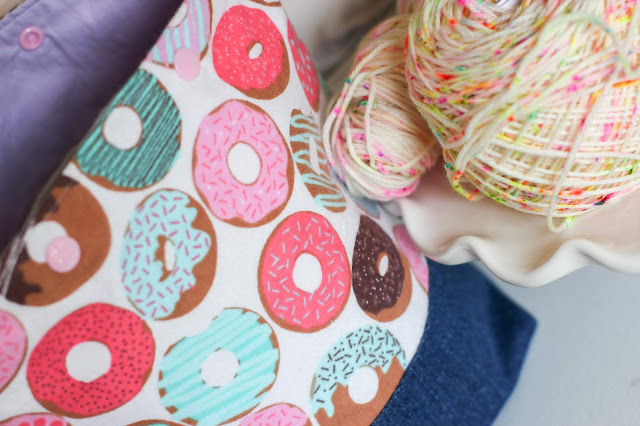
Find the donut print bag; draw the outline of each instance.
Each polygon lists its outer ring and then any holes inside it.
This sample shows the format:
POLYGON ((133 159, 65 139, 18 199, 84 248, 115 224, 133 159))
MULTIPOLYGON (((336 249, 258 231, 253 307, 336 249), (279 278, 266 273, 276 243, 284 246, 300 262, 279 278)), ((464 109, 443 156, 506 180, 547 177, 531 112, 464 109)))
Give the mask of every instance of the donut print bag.
POLYGON ((376 204, 353 197, 333 175, 322 146, 319 129, 324 99, 315 67, 278 1, 187 0, 139 67, 106 108, 35 208, 23 233, 13 240, 0 273, 0 424, 12 426, 115 425, 367 425, 375 419, 396 388, 421 339, 428 311, 428 269, 400 221, 376 204))

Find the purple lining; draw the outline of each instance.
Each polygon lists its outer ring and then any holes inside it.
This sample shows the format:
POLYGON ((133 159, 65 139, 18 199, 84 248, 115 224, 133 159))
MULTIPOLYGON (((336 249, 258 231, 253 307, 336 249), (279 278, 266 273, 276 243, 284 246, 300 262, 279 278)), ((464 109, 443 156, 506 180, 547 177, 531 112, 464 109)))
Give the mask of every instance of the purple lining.
POLYGON ((0 253, 21 227, 30 208, 39 193, 69 152, 85 135, 101 111, 142 61, 182 2, 178 0, 28 0, 0 21, 0 253), (41 46, 34 50, 24 50, 20 44, 20 33, 29 26, 40 28, 44 36, 41 46))

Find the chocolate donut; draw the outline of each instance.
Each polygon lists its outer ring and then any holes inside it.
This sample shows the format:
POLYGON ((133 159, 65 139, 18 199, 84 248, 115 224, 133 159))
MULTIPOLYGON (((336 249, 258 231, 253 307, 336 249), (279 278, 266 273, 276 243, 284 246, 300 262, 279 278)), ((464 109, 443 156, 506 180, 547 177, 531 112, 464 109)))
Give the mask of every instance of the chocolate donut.
POLYGON ((366 216, 361 216, 360 224, 356 239, 352 262, 352 286, 358 303, 365 313, 378 321, 384 322, 391 321, 399 317, 406 309, 409 303, 411 295, 411 275, 408 271, 408 262, 400 253, 391 239, 378 224, 366 216), (388 263, 387 271, 381 271, 381 263, 386 256, 388 263))
POLYGON ((19 255, 17 265, 6 291, 6 298, 15 303, 30 306, 44 306, 52 304, 70 295, 89 280, 102 265, 108 253, 111 242, 110 228, 106 214, 94 196, 83 185, 62 174, 55 183, 37 216, 35 224, 25 234, 25 246, 19 255), (33 252, 29 251, 29 232, 37 232, 38 224, 53 224, 60 234, 57 238, 42 238, 38 235, 34 238, 36 245, 43 246, 47 254, 54 254, 46 259, 32 258, 33 252))

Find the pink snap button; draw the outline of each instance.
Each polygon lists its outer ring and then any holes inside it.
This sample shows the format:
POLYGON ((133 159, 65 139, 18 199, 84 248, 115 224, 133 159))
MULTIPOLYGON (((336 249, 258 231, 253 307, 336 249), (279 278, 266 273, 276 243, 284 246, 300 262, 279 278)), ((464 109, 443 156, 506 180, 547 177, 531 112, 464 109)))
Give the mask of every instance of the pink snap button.
POLYGON ((66 273, 72 271, 79 263, 81 256, 81 250, 79 244, 74 238, 67 236, 62 236, 53 240, 48 246, 46 250, 46 262, 53 271, 60 273, 66 273))
POLYGON ((44 36, 43 31, 39 28, 34 26, 30 26, 23 29, 20 35, 19 39, 21 47, 26 50, 34 50, 38 48, 42 43, 44 36))
POLYGON ((182 48, 175 53, 175 59, 174 61, 177 74, 183 79, 187 81, 193 81, 200 75, 200 65, 201 59, 198 53, 190 49, 182 48))

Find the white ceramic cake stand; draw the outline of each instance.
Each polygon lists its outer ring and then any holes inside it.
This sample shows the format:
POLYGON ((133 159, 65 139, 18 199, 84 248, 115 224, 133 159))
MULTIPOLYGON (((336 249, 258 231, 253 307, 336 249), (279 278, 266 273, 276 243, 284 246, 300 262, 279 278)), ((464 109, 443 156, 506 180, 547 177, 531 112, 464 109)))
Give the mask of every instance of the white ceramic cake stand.
POLYGON ((399 206, 405 218, 407 228, 427 256, 441 263, 454 265, 479 259, 494 273, 507 282, 526 287, 541 286, 589 264, 599 264, 619 272, 640 272, 640 191, 631 194, 616 202, 598 208, 593 212, 577 217, 567 230, 561 233, 553 233, 547 229, 545 217, 522 213, 499 204, 489 199, 473 202, 468 201, 456 193, 450 186, 441 165, 424 177, 419 188, 410 198, 399 201, 399 206))

